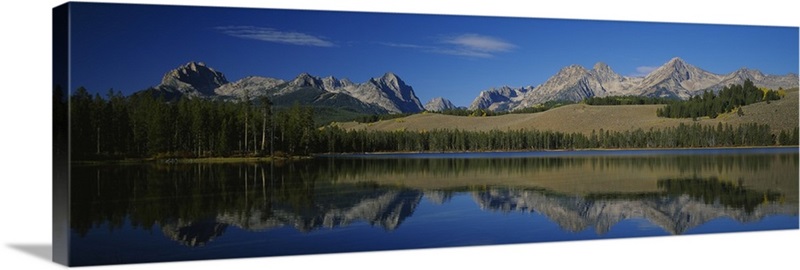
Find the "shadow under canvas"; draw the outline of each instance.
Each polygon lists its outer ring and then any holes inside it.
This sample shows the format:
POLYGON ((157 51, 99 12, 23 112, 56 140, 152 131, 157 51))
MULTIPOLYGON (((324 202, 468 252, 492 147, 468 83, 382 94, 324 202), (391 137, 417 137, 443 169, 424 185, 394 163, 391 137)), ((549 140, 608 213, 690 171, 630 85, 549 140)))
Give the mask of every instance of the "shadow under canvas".
POLYGON ((9 244, 8 246, 12 248, 47 261, 52 261, 52 245, 48 244, 9 244))

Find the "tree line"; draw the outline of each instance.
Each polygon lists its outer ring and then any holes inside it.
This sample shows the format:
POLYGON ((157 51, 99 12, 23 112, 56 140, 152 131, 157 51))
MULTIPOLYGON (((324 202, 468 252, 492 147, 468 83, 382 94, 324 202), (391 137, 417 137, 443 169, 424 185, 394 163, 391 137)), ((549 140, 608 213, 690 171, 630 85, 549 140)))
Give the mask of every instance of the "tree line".
POLYGON ((779 100, 782 96, 782 88, 777 91, 756 87, 752 81, 748 79, 741 85, 732 85, 724 87, 716 94, 710 91, 706 91, 701 95, 696 95, 685 101, 676 101, 669 103, 663 108, 657 110, 658 117, 679 118, 694 118, 707 116, 711 118, 715 118, 720 114, 731 112, 738 108, 737 112, 740 116, 744 113, 741 109, 742 106, 764 101, 769 102, 773 100, 779 100))
MULTIPOLYGON (((320 130, 321 148, 318 152, 410 152, 516 151, 604 148, 683 148, 706 147, 767 146, 777 145, 776 136, 772 134, 768 125, 762 124, 745 124, 737 126, 719 123, 716 127, 694 123, 659 129, 624 131, 594 130, 589 134, 533 130, 510 130, 472 131, 441 129, 426 131, 399 130, 393 131, 344 130, 337 127, 327 127, 320 130)), ((798 141, 798 128, 786 133, 784 141, 780 141, 781 145, 796 145, 798 141)))
POLYGON ((184 98, 170 102, 150 94, 136 94, 126 97, 110 89, 105 97, 98 94, 92 95, 84 88, 78 88, 70 98, 71 132, 71 153, 76 160, 135 158, 210 157, 289 155, 307 155, 315 153, 342 152, 438 151, 505 151, 600 148, 653 148, 796 145, 798 141, 798 129, 783 131, 776 135, 771 133, 769 126, 756 124, 707 126, 698 124, 659 129, 622 131, 598 130, 588 134, 533 130, 514 130, 470 131, 443 129, 427 131, 414 131, 408 130, 384 131, 348 130, 328 125, 321 127, 315 124, 313 109, 295 104, 291 107, 274 108, 268 98, 263 97, 253 100, 246 98, 239 102, 193 98, 184 98))
POLYGON ((162 97, 149 94, 135 94, 125 98, 121 93, 109 90, 105 98, 98 94, 92 95, 81 86, 70 98, 72 157, 79 159, 108 159, 134 157, 191 157, 268 155, 273 152, 299 154, 309 154, 313 148, 311 144, 316 131, 311 108, 294 105, 289 108, 273 109, 270 101, 265 97, 254 100, 246 98, 239 102, 234 102, 193 98, 183 98, 169 103, 162 97))
POLYGON ((412 115, 414 114, 412 113, 396 113, 394 114, 375 114, 363 115, 355 118, 354 120, 359 123, 372 123, 380 121, 389 120, 405 117, 412 115))

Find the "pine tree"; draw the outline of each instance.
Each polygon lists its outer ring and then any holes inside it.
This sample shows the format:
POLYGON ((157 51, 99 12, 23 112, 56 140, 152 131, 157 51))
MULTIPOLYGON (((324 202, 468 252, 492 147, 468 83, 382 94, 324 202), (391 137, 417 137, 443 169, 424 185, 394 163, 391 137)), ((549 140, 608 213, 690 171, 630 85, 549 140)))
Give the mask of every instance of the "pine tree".
POLYGON ((266 148, 266 137, 268 122, 271 123, 272 111, 272 103, 267 96, 263 96, 259 99, 262 111, 262 124, 261 141, 260 152, 264 152, 266 148))

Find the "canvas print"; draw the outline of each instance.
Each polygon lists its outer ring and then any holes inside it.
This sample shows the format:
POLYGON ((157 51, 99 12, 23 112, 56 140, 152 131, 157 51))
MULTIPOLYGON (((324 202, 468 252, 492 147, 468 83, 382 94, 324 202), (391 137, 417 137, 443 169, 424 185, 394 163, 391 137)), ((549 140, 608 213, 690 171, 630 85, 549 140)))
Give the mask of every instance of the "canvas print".
POLYGON ((798 27, 635 22, 356 12, 87 3, 68 3, 53 9, 54 261, 75 266, 487 245, 754 231, 798 229, 798 27))

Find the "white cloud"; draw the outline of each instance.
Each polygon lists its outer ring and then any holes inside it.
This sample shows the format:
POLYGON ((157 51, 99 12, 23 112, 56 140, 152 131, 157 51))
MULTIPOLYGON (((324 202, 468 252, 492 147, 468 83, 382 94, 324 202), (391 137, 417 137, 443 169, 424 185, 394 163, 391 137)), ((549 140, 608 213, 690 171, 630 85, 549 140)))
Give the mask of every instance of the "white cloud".
POLYGON ((431 47, 424 46, 420 45, 410 44, 399 43, 383 42, 381 42, 377 43, 385 46, 403 48, 422 49, 431 49, 431 47))
POLYGON ((452 48, 434 48, 427 51, 435 53, 454 55, 470 57, 483 58, 490 58, 494 56, 491 53, 473 50, 466 49, 452 48))
POLYGON ((510 51, 518 46, 509 43, 497 38, 473 34, 464 34, 462 35, 443 38, 438 42, 443 45, 435 46, 429 46, 414 44, 396 43, 384 42, 378 43, 387 46, 401 48, 419 49, 425 52, 479 58, 491 58, 497 53, 510 51))
POLYGON ((485 36, 474 34, 464 34, 459 36, 447 38, 443 39, 443 43, 453 44, 464 50, 470 51, 490 53, 495 52, 506 52, 516 47, 515 45, 493 37, 485 36))
POLYGON ((635 73, 631 74, 631 76, 638 77, 640 77, 645 76, 658 68, 657 66, 640 66, 635 68, 635 73))
POLYGON ((335 44, 320 37, 298 32, 286 32, 277 30, 272 28, 268 28, 251 26, 224 26, 220 27, 215 27, 216 30, 228 35, 239 38, 251 39, 270 42, 305 46, 328 47, 333 47, 335 44))

